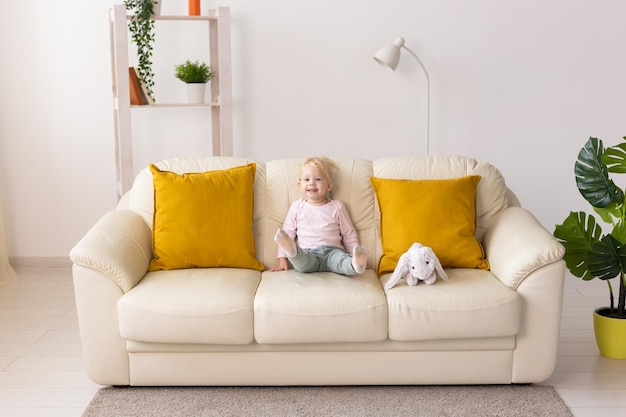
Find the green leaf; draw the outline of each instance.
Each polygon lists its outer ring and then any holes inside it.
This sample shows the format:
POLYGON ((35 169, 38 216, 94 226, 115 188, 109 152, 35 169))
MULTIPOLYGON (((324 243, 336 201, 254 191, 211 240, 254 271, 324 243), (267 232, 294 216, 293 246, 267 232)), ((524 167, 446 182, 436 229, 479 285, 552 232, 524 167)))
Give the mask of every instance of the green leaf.
POLYGON ((624 199, 624 195, 621 189, 617 187, 609 177, 607 167, 602 160, 604 149, 602 141, 596 138, 590 138, 579 153, 578 158, 575 164, 575 174, 577 187, 582 195, 593 207, 604 208, 608 206, 612 203, 621 203, 624 199))
POLYGON ((603 237, 600 241, 596 242, 592 245, 592 250, 588 253, 587 260, 589 271, 592 275, 603 280, 607 280, 616 277, 623 271, 626 264, 626 247, 619 241, 609 234, 603 237))
POLYGON ((622 208, 623 204, 612 203, 604 208, 593 207, 594 211, 600 216, 603 221, 610 224, 614 224, 617 220, 621 219, 622 212, 622 208))
POLYGON ((599 241, 602 233, 601 227, 597 223, 594 217, 583 212, 571 212, 562 225, 556 225, 554 236, 565 246, 565 251, 564 260, 569 271, 574 275, 585 280, 592 280, 595 276, 589 271, 588 258, 588 254, 592 249, 593 244, 599 241))
POLYGON ((132 13, 128 23, 128 27, 131 33, 133 42, 137 47, 138 62, 137 69, 139 78, 145 83, 149 94, 154 98, 154 93, 152 88, 154 85, 154 73, 152 67, 152 45, 155 39, 154 29, 155 23, 152 17, 154 10, 155 0, 125 0, 124 4, 127 10, 132 13))
POLYGON ((213 78, 215 74, 209 66, 205 63, 197 60, 193 63, 188 59, 185 63, 175 66, 175 77, 186 83, 206 83, 213 78))
MULTIPOLYGON (((616 173, 626 173, 626 142, 621 144, 607 148, 603 155, 602 161, 606 165, 609 172, 616 173)), ((626 140, 626 137, 623 138, 626 140)))
POLYGON ((612 236, 620 242, 626 242, 626 224, 623 220, 619 220, 621 221, 617 222, 612 232, 611 233, 612 236))

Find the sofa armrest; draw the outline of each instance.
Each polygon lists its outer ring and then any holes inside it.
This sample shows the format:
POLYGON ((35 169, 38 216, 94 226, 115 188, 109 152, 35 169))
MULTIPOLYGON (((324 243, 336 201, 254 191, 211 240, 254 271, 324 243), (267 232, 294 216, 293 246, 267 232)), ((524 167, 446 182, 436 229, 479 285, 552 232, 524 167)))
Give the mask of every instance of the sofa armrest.
POLYGON ((95 270, 111 278, 121 289, 125 293, 135 286, 147 272, 149 263, 152 258, 152 237, 151 230, 141 217, 132 211, 128 210, 113 210, 104 215, 73 248, 70 253, 70 258, 74 264, 95 270))
POLYGON ((529 211, 521 207, 509 207, 497 216, 489 225, 483 237, 483 245, 493 273, 504 283, 515 290, 529 274, 545 266, 561 261, 565 252, 564 248, 539 222, 529 211))

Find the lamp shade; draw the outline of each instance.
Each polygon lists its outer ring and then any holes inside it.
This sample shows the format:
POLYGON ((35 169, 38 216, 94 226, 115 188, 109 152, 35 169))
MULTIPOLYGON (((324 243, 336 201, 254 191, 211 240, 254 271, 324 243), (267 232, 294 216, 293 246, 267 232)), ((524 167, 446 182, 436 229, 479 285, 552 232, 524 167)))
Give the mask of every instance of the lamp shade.
POLYGON ((401 49, 405 42, 404 38, 398 37, 392 44, 385 46, 379 50, 373 57, 375 61, 384 66, 386 66, 395 71, 399 62, 401 53, 401 49))

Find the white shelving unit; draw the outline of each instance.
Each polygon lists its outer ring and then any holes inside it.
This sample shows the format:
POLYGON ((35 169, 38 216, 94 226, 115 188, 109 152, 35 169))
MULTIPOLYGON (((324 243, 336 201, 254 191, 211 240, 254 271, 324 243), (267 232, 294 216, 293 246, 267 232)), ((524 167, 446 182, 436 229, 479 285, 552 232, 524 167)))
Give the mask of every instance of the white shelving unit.
POLYGON ((213 156, 233 156, 232 131, 232 89, 230 43, 230 12, 228 7, 221 7, 209 11, 209 15, 197 16, 169 16, 161 15, 153 16, 153 20, 174 21, 206 21, 208 25, 208 33, 210 56, 210 66, 217 73, 210 83, 210 102, 205 104, 159 103, 139 106, 131 105, 128 72, 129 65, 128 20, 127 10, 124 5, 114 5, 110 12, 110 24, 113 104, 114 108, 116 166, 118 199, 131 188, 134 179, 132 131, 131 124, 132 114, 135 108, 142 108, 142 111, 149 111, 153 108, 210 107, 212 148, 213 156))

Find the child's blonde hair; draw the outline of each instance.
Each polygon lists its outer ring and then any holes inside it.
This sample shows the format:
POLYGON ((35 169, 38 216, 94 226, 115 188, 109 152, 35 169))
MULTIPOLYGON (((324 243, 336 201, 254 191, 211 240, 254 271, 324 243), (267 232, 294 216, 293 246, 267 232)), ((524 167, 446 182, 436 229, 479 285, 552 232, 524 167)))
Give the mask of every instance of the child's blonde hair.
POLYGON ((337 170, 337 165, 333 161, 326 157, 309 157, 302 162, 301 166, 301 170, 307 166, 311 166, 316 167, 322 171, 328 181, 332 181, 332 170, 337 170))

